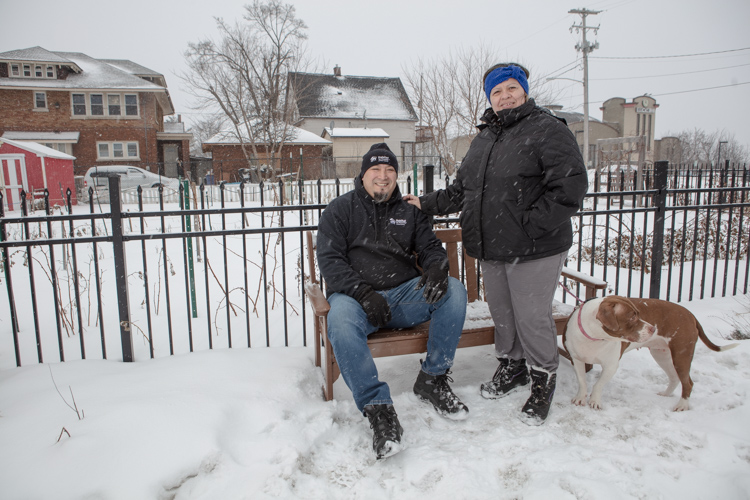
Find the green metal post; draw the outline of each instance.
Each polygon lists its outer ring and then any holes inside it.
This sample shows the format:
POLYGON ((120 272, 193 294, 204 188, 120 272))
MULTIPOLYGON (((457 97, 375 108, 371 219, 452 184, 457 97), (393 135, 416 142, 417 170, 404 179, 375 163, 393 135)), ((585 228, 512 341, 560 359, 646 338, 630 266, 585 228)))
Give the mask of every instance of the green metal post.
POLYGON ((413 165, 413 194, 418 197, 418 189, 417 168, 417 164, 416 161, 413 165))
MULTIPOLYGON (((192 317, 197 318, 198 316, 197 309, 194 272, 193 251, 192 238, 188 237, 187 242, 189 283, 190 291, 192 317)), ((188 180, 183 180, 184 204, 184 208, 187 212, 190 208, 189 183, 188 180)), ((185 214, 186 230, 187 232, 191 232, 191 218, 189 214, 185 214)))

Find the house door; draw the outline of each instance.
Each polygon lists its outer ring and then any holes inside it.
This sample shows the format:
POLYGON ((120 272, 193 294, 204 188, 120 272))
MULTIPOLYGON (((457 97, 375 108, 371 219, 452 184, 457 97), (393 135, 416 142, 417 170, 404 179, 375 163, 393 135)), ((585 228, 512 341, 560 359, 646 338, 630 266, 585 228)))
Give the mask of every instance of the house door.
POLYGON ((177 145, 172 144, 168 144, 163 146, 164 166, 164 172, 165 176, 172 178, 177 178, 179 174, 178 165, 178 149, 177 145))
POLYGON ((28 185, 26 175, 25 158, 21 155, 0 155, 0 186, 8 212, 20 208, 21 197, 20 192, 23 189, 28 191, 28 185))

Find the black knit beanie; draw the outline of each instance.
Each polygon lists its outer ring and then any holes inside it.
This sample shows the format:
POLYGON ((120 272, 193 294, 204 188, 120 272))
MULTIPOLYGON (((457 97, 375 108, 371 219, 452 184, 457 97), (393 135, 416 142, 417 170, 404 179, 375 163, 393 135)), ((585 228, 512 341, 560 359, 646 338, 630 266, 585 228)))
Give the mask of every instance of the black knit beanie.
POLYGON ((398 173, 398 160, 394 153, 391 151, 386 143, 378 143, 372 145, 370 149, 363 157, 361 172, 362 177, 368 169, 376 165, 385 164, 392 166, 398 173))

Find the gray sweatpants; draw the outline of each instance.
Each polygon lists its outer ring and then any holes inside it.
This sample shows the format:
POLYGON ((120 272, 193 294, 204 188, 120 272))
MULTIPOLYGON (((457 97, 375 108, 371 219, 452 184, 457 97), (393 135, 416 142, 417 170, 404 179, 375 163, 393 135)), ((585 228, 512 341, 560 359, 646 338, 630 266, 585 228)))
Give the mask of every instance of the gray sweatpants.
POLYGON ((567 255, 567 251, 560 254, 535 260, 513 263, 494 261, 480 261, 488 305, 495 325, 495 348, 497 357, 508 357, 515 360, 526 358, 528 365, 552 372, 556 372, 559 362, 556 329, 552 313, 552 303, 563 265, 567 255))

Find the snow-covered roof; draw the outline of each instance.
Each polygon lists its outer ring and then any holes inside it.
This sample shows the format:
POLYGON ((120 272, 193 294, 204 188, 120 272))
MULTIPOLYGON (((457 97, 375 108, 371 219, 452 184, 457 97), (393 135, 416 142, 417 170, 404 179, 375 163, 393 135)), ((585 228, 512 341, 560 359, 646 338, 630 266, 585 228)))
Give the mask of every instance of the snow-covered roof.
POLYGON ((51 148, 42 145, 35 142, 27 142, 17 141, 3 137, 0 140, 0 144, 5 143, 33 153, 41 157, 48 157, 62 159, 75 160, 75 157, 51 148))
POLYGON ((82 53, 74 52, 52 52, 40 47, 33 47, 28 49, 14 50, 0 54, 0 61, 39 62, 68 67, 71 71, 65 79, 49 78, 26 78, 12 77, 0 79, 0 88, 46 89, 53 90, 95 90, 106 91, 110 90, 156 92, 165 114, 170 115, 175 111, 166 88, 166 82, 163 76, 159 73, 127 60, 116 60, 96 59, 82 53))
POLYGON ((101 59, 99 60, 113 66, 116 68, 141 78, 152 79, 159 85, 166 87, 166 82, 164 76, 159 73, 134 62, 129 60, 105 59, 101 59))
POLYGON ((354 76, 336 76, 329 74, 293 73, 289 73, 291 87, 294 91, 299 114, 303 118, 362 119, 405 120, 416 121, 417 117, 413 107, 399 78, 366 77, 354 76))
MULTIPOLYGON (((556 109, 549 110, 556 116, 564 119, 569 125, 573 123, 583 122, 584 118, 583 113, 568 111, 564 111, 556 109)), ((589 117, 589 121, 599 123, 601 121, 593 117, 589 117)))
POLYGON ((323 131, 333 138, 386 138, 391 136, 381 128, 333 128, 325 127, 323 131))
MULTIPOLYGON (((285 144, 304 145, 316 145, 314 144, 325 145, 330 144, 332 142, 313 133, 297 127, 289 126, 289 134, 294 137, 285 141, 285 144)), ((204 144, 238 144, 240 143, 234 130, 229 129, 225 129, 204 142, 204 144)), ((250 141, 245 136, 244 141, 250 141)))
POLYGON ((56 53, 55 53, 38 46, 29 48, 14 50, 2 53, 0 53, 0 60, 5 61, 32 62, 49 63, 63 65, 75 64, 56 53))
POLYGON ((29 131, 5 131, 2 136, 3 139, 7 139, 25 141, 52 142, 59 143, 77 143, 81 133, 76 131, 66 132, 51 132, 29 131))

